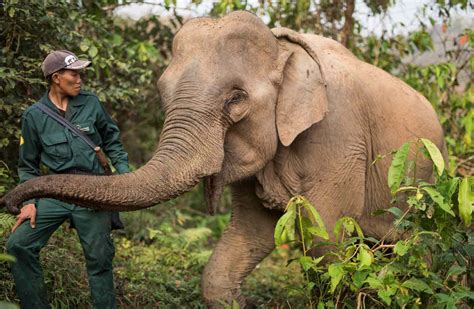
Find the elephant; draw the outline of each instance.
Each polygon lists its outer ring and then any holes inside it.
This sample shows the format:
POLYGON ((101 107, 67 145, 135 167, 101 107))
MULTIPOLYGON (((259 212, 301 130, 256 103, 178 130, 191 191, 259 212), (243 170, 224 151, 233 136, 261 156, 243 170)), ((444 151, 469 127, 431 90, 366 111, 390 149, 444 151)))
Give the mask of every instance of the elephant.
MULTIPOLYGON (((368 236, 380 237, 390 230, 392 218, 388 216, 372 216, 375 210, 390 207, 391 194, 387 185, 388 159, 372 164, 379 154, 386 154, 401 146, 405 142, 425 138, 429 139, 445 152, 443 131, 431 104, 420 94, 402 81, 386 72, 357 58, 346 48, 334 40, 311 34, 302 34, 286 28, 269 29, 258 17, 249 12, 237 11, 220 18, 195 18, 186 22, 176 34, 172 46, 172 60, 157 82, 163 110, 166 116, 156 152, 144 166, 129 174, 106 176, 78 175, 50 175, 38 177, 18 186, 3 197, 1 203, 15 214, 21 202, 34 197, 49 197, 100 210, 131 211, 150 207, 189 191, 203 179, 206 202, 211 211, 216 207, 225 186, 230 186, 232 197, 232 213, 230 222, 217 244, 204 270, 202 277, 203 301, 212 308, 236 300, 244 307, 247 301, 241 292, 241 284, 259 262, 274 249, 274 229, 290 198, 296 195, 305 196, 316 208, 329 230, 342 215, 355 218, 368 236)), ((419 163, 418 177, 429 179, 433 165, 425 159, 419 163)))

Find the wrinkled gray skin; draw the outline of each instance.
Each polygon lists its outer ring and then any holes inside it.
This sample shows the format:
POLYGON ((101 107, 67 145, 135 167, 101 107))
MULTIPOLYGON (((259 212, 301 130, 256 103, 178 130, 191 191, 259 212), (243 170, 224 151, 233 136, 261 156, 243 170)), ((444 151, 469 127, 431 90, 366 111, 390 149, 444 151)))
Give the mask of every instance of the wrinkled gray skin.
MULTIPOLYGON (((335 41, 314 35, 299 34, 284 28, 270 30, 255 16, 246 12, 235 12, 221 19, 199 18, 188 21, 177 34, 173 43, 173 60, 158 82, 166 118, 163 130, 155 156, 143 167, 133 173, 110 177, 69 175, 59 175, 40 177, 22 184, 5 196, 2 202, 13 212, 21 201, 34 197, 52 197, 76 203, 90 208, 129 211, 149 207, 188 191, 204 178, 207 202, 212 209, 219 199, 223 186, 230 185, 232 189, 233 209, 231 222, 218 244, 205 269, 202 280, 203 297, 208 306, 219 307, 219 300, 228 301, 236 298, 242 306, 246 303, 240 291, 241 282, 274 247, 273 233, 275 224, 291 196, 299 194, 309 198, 321 214, 330 231, 340 216, 351 216, 358 220, 367 235, 379 237, 388 230, 391 218, 371 216, 373 210, 389 207, 390 195, 387 185, 388 158, 371 166, 377 154, 387 154, 405 142, 422 137, 430 139, 443 150, 443 134, 435 113, 427 100, 400 80, 373 66, 358 60, 346 49, 335 41)), ((431 164, 419 162, 421 167, 418 176, 428 178, 431 171, 431 164)))

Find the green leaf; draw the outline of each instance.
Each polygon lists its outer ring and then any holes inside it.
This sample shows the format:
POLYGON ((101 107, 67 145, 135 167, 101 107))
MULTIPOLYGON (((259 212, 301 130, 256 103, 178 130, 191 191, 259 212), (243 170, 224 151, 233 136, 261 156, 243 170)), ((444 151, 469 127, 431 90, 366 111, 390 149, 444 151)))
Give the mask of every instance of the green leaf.
POLYGON ((161 231, 159 230, 154 229, 150 228, 147 228, 147 229, 149 233, 148 237, 151 239, 157 238, 155 237, 161 233, 161 231))
POLYGON ((240 309, 240 307, 239 303, 235 300, 233 300, 232 303, 232 309, 240 309))
POLYGON ((79 48, 80 48, 82 52, 86 52, 89 48, 90 47, 90 43, 89 40, 84 40, 80 43, 79 48))
POLYGON ((448 271, 446 276, 447 278, 451 276, 456 276, 462 274, 466 272, 466 268, 464 267, 460 267, 459 265, 455 264, 453 265, 452 265, 448 271))
POLYGON ((292 208, 288 208, 287 212, 279 219, 276 225, 274 233, 275 243, 278 246, 288 242, 288 241, 294 233, 295 221, 296 215, 296 211, 292 208))
POLYGON ((318 225, 318 228, 313 230, 313 232, 317 233, 315 235, 324 239, 326 240, 330 239, 326 229, 323 221, 320 215, 316 210, 314 206, 305 198, 301 197, 303 206, 307 211, 309 214, 310 219, 313 223, 318 225))
POLYGON ((450 296, 450 295, 442 293, 438 293, 437 295, 436 293, 436 303, 440 305, 445 305, 444 308, 448 308, 449 309, 454 308, 452 309, 456 308, 455 305, 457 301, 457 300, 450 296))
POLYGON ((394 253, 398 254, 399 256, 403 256, 407 253, 411 246, 410 244, 403 240, 397 242, 394 248, 394 253))
POLYGON ((382 288, 383 286, 381 279, 374 277, 370 277, 366 279, 365 282, 368 283, 371 288, 378 290, 382 288))
POLYGON ((117 46, 122 45, 123 41, 123 39, 120 35, 116 34, 114 34, 112 38, 112 42, 114 46, 117 46))
POLYGON ((88 53, 91 58, 93 58, 98 54, 98 50, 96 46, 92 45, 93 46, 90 46, 88 53))
POLYGON ((430 156, 430 157, 434 164, 436 168, 438 175, 441 176, 444 170, 445 166, 444 158, 443 157, 440 151, 436 145, 434 143, 427 139, 423 138, 421 138, 421 140, 428 152, 430 156))
POLYGON ((307 228, 307 231, 312 235, 322 238, 326 240, 330 239, 329 238, 327 231, 323 228, 314 226, 310 226, 312 227, 307 228))
POLYGON ((369 273, 368 271, 356 271, 352 277, 353 284, 354 284, 357 289, 361 288, 369 273))
POLYGON ((410 146, 409 141, 400 147, 395 154, 388 173, 388 185, 391 191, 392 195, 396 195, 395 194, 400 186, 405 172, 406 161, 407 159, 410 146))
POLYGON ((364 245, 361 245, 359 249, 358 258, 359 262, 359 269, 370 266, 372 263, 374 259, 373 254, 370 250, 369 248, 364 245))
POLYGON ((460 187, 459 185, 458 202, 459 212, 460 216, 466 227, 468 227, 471 225, 472 217, 472 212, 474 205, 474 196, 471 191, 468 177, 465 177, 461 182, 460 187))
POLYGON ((383 301, 389 305, 391 305, 392 300, 392 296, 396 294, 397 289, 394 285, 383 290, 379 290, 377 294, 383 301))
POLYGON ((403 216, 403 212, 400 208, 396 207, 391 207, 383 211, 388 212, 392 214, 398 219, 402 217, 403 216))
POLYGON ((16 260, 17 259, 13 256, 5 254, 1 254, 0 252, 0 261, 2 261, 15 262, 16 260))
POLYGON ((343 227, 347 234, 352 235, 355 229, 359 238, 364 238, 364 236, 362 230, 359 225, 353 218, 347 217, 342 217, 336 221, 334 229, 334 232, 336 240, 339 241, 339 236, 341 232, 341 228, 343 227))
POLYGON ((12 18, 14 17, 15 13, 15 9, 14 7, 10 7, 8 10, 9 17, 12 18))
POLYGON ((344 273, 343 265, 341 264, 330 264, 328 268, 328 273, 331 279, 331 285, 330 292, 333 293, 342 279, 345 272, 344 273))
POLYGON ((423 190, 428 193, 431 198, 434 202, 440 206, 440 208, 454 217, 455 217, 455 215, 451 208, 449 204, 445 202, 443 197, 437 190, 432 187, 422 187, 422 191, 423 190))
POLYGON ((402 287, 404 287, 412 290, 433 294, 433 292, 430 286, 425 282, 419 279, 415 278, 410 278, 402 284, 402 287))
POLYGON ((304 271, 307 271, 312 268, 313 264, 313 259, 311 257, 307 256, 300 256, 298 260, 304 271))

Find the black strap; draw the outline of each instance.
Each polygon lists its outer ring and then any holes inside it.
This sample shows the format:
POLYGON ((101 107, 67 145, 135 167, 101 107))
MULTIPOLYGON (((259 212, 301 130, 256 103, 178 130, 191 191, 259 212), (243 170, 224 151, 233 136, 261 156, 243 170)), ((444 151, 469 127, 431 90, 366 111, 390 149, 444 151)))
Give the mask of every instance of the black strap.
POLYGON ((80 130, 74 125, 66 119, 66 118, 55 112, 42 103, 38 103, 38 104, 33 105, 38 108, 49 116, 55 120, 64 127, 68 129, 79 137, 88 145, 94 150, 98 147, 95 143, 80 130))

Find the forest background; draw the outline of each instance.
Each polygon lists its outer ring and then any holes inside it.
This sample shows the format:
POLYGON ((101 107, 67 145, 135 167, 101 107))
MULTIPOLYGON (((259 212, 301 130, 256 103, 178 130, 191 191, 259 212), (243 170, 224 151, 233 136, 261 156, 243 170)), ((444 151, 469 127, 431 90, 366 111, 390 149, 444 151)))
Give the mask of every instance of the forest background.
MULTIPOLYGON (((44 93, 47 85, 41 74, 40 65, 46 54, 54 49, 69 49, 81 56, 92 60, 93 65, 84 76, 85 87, 96 93, 121 128, 121 137, 133 168, 139 168, 152 156, 164 120, 155 83, 170 61, 172 36, 186 20, 174 0, 158 1, 153 5, 162 7, 166 13, 162 16, 150 15, 135 21, 115 13, 129 4, 143 1, 110 0, 90 1, 32 1, 8 0, 0 3, 0 196, 17 183, 16 165, 18 153, 21 113, 44 93)), ((438 114, 444 129, 449 152, 449 165, 446 172, 453 177, 469 178, 474 172, 474 149, 472 145, 474 113, 473 104, 474 39, 472 3, 466 0, 437 0, 419 6, 414 18, 416 27, 412 30, 399 23, 391 23, 375 33, 367 31, 366 22, 369 16, 390 19, 390 8, 396 4, 397 0, 348 0, 254 1, 222 0, 212 1, 208 11, 199 10, 199 15, 223 16, 230 11, 244 9, 255 12, 271 27, 282 26, 303 32, 320 34, 337 40, 347 47, 358 57, 400 78, 428 98, 438 114)), ((194 308, 203 306, 200 296, 200 274, 216 242, 229 219, 230 197, 226 194, 217 216, 207 216, 200 186, 177 199, 144 211, 124 214, 126 230, 114 233, 116 249, 115 269, 119 306, 124 307, 161 306, 194 308)), ((60 307, 88 306, 90 302, 82 254, 74 232, 65 225, 52 238, 41 256, 52 303, 60 307)), ((257 269, 244 284, 244 293, 262 307, 297 307, 314 305, 308 298, 307 285, 299 264, 293 263, 286 267, 286 262, 299 253, 290 246, 279 246, 257 269)), ((18 303, 6 262, 0 262, 0 301, 18 303)), ((0 212, 0 252, 4 252, 4 245, 15 218, 0 212)), ((452 302, 467 304, 473 295, 467 292, 452 302)), ((469 271, 469 267, 450 274, 460 276, 469 271)), ((425 287, 418 286, 419 293, 429 294, 425 287)), ((192 8, 204 1, 191 1, 192 8)), ((471 245, 472 235, 464 234, 471 245)), ((331 307, 335 302, 327 301, 325 305, 331 307)))

